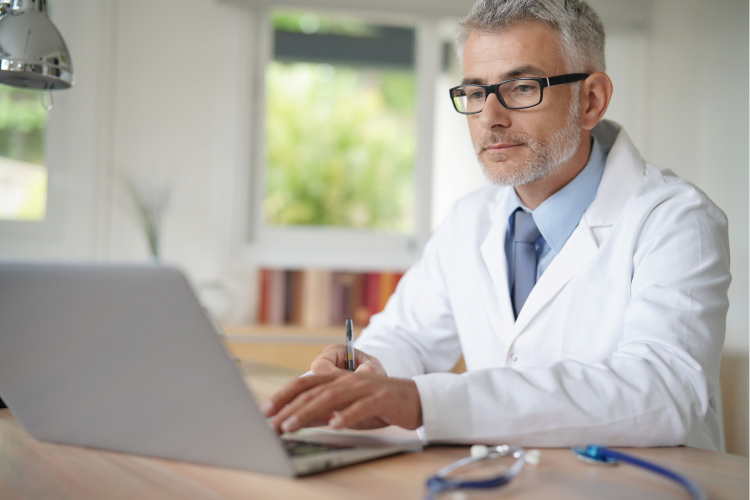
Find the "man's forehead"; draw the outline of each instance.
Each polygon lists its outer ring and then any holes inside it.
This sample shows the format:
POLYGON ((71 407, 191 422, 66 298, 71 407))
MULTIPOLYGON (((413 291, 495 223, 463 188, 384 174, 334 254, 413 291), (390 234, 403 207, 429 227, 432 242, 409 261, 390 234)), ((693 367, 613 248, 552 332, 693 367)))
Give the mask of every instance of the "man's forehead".
POLYGON ((564 68, 558 35, 556 31, 541 23, 533 22, 513 25, 499 32, 485 33, 473 32, 467 41, 464 49, 463 68, 465 83, 491 83, 503 79, 513 78, 521 76, 549 76, 550 72, 559 71, 564 68))
MULTIPOLYGON (((549 76, 549 72, 541 68, 528 64, 524 64, 519 66, 514 67, 503 73, 490 75, 491 77, 498 81, 511 79, 519 77, 544 77, 549 76)), ((462 84, 487 84, 486 77, 473 75, 475 76, 466 75, 462 80, 462 84)))

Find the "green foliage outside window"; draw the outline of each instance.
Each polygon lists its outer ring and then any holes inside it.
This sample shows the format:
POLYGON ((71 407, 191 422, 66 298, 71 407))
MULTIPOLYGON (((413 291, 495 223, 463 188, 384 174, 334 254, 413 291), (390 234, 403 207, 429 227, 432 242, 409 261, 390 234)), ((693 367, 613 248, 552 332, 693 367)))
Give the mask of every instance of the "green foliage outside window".
POLYGON ((287 9, 273 11, 272 16, 272 23, 275 30, 303 33, 330 34, 335 34, 353 37, 366 36, 372 36, 377 34, 377 27, 357 19, 349 17, 340 17, 320 16, 312 12, 287 9))
POLYGON ((324 225, 406 233, 412 230, 413 192, 413 169, 415 149, 415 80, 412 72, 306 63, 282 63, 274 60, 267 69, 267 165, 264 207, 266 222, 278 225, 324 225))
POLYGON ((44 165, 44 134, 48 112, 41 105, 41 95, 39 91, 24 90, 5 85, 0 85, 0 156, 40 165, 44 165))
POLYGON ((41 104, 41 95, 39 91, 27 90, 0 84, 0 219, 31 221, 44 219, 46 210, 47 194, 47 172, 45 166, 45 130, 48 113, 41 104))

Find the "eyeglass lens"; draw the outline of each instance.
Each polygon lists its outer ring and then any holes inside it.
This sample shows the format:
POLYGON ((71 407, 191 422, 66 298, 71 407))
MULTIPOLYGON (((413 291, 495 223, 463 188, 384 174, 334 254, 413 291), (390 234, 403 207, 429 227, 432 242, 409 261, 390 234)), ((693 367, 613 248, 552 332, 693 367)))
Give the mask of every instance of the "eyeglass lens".
MULTIPOLYGON (((523 108, 538 105, 541 101, 541 87, 538 81, 532 80, 513 80, 504 83, 498 87, 498 92, 501 98, 508 108, 523 108)), ((462 113, 477 113, 483 110, 487 97, 485 88, 471 85, 464 85, 453 90, 452 97, 455 106, 458 111, 462 113)))

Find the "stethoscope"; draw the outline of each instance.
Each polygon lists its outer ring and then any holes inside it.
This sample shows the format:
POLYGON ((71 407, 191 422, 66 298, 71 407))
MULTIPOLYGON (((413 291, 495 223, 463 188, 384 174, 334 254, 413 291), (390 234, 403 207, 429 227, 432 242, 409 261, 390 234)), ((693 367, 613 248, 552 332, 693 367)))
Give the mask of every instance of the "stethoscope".
MULTIPOLYGON (((439 470, 427 480, 428 499, 433 499, 440 493, 451 490, 460 489, 482 489, 499 487, 507 484, 519 474, 527 461, 531 463, 539 461, 538 451, 534 455, 520 447, 506 445, 490 447, 479 445, 474 445, 471 450, 471 456, 459 460, 439 470), (517 460, 501 475, 487 479, 469 479, 453 474, 458 470, 484 460, 511 456, 517 460)), ((626 462, 664 476, 678 483, 689 491, 694 500, 706 500, 707 496, 697 485, 685 477, 673 471, 655 464, 624 453, 612 450, 603 446, 590 445, 586 447, 571 448, 577 458, 587 463, 602 465, 616 465, 619 461, 626 462)))

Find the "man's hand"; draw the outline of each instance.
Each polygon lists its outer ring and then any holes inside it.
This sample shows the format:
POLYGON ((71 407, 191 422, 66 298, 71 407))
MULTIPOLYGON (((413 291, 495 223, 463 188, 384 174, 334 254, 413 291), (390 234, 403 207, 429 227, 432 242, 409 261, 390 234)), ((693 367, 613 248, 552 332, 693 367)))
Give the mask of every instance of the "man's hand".
MULTIPOLYGON (((347 358, 346 349, 343 345, 332 344, 325 347, 321 353, 313 361, 311 365, 311 370, 318 375, 338 373, 346 369, 346 362, 347 358)), ((367 373, 385 376, 386 372, 381 363, 375 358, 355 349, 354 352, 354 358, 356 366, 355 373, 367 373)))
POLYGON ((355 373, 347 371, 339 371, 324 375, 312 375, 291 380, 264 405, 264 411, 267 416, 275 416, 273 425, 277 432, 293 432, 303 427, 329 424, 333 428, 345 428, 364 429, 396 425, 408 429, 415 429, 422 425, 421 405, 417 386, 413 381, 386 377, 364 373, 355 373))

